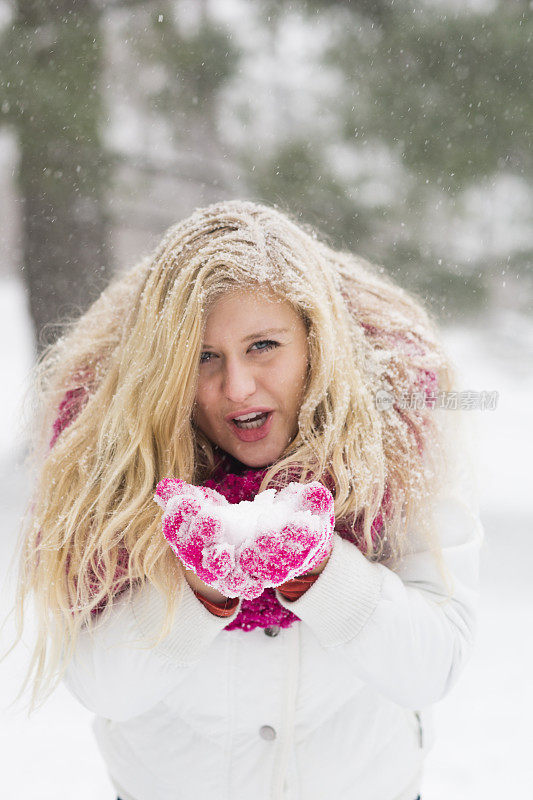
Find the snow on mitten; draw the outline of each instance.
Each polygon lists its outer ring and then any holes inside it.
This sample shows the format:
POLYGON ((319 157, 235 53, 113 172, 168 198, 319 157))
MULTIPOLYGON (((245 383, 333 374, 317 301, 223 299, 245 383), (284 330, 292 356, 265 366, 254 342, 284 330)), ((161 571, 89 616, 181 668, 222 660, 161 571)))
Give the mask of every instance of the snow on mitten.
MULTIPOLYGON (((158 483, 154 499, 164 510, 162 522, 163 533, 173 550, 180 558, 187 568, 194 570, 202 580, 211 582, 216 574, 202 567, 204 549, 221 540, 221 527, 217 520, 202 514, 203 504, 208 503, 214 507, 218 504, 229 505, 228 501, 215 490, 205 487, 194 486, 179 479, 165 478, 158 483)), ((218 572, 223 573, 223 568, 220 564, 218 572)))
POLYGON ((331 549, 334 527, 333 498, 328 489, 316 481, 308 484, 291 483, 279 491, 268 489, 256 495, 254 500, 231 504, 213 488, 192 486, 181 480, 165 479, 158 484, 154 498, 163 509, 163 533, 172 548, 186 566, 194 571, 202 580, 229 597, 241 596, 246 599, 258 597, 266 587, 274 587, 312 568, 322 561, 331 549))
POLYGON ((273 512, 267 519, 261 521, 260 531, 251 544, 247 544, 241 549, 238 560, 242 570, 261 579, 264 586, 277 586, 310 570, 324 559, 331 549, 335 520, 333 512, 333 498, 329 490, 317 481, 307 484, 291 483, 279 491, 274 499, 273 512))

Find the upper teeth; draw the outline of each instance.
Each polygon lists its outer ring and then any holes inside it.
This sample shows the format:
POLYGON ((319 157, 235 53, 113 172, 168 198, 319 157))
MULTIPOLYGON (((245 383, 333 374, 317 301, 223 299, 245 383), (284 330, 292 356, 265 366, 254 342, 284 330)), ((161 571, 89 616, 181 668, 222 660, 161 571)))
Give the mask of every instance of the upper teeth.
POLYGON ((255 412, 243 415, 233 418, 236 420, 241 421, 245 421, 253 419, 267 412, 255 412))

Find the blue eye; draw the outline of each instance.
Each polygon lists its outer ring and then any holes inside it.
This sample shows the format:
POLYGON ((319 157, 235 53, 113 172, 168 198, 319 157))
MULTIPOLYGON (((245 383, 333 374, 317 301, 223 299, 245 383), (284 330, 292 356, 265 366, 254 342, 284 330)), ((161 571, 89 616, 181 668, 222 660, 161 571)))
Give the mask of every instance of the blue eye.
MULTIPOLYGON (((259 348, 256 352, 265 352, 279 346, 278 342, 271 340, 260 340, 262 341, 255 342, 250 346, 253 347, 257 345, 267 345, 264 347, 259 348)), ((200 363, 207 363, 212 359, 203 359, 204 356, 212 356, 214 353, 207 352, 203 352, 200 357, 200 363)))
POLYGON ((278 343, 274 341, 270 340, 264 340, 254 343, 255 344, 263 344, 267 345, 266 347, 262 348, 261 348, 260 352, 266 351, 278 346, 278 343))

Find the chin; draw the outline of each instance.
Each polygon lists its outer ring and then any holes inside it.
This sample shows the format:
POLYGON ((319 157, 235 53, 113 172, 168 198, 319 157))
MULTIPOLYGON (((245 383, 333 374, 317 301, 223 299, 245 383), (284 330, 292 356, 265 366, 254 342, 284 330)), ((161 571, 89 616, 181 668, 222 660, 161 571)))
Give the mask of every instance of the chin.
POLYGON ((251 468, 260 468, 268 466, 273 463, 274 459, 270 459, 266 457, 246 457, 248 458, 236 456, 235 457, 242 463, 251 468))
POLYGON ((250 454, 246 455, 242 454, 234 454, 234 457, 238 459, 242 463, 252 468, 260 468, 269 466, 275 462, 279 458, 279 454, 274 456, 259 453, 254 455, 250 454))

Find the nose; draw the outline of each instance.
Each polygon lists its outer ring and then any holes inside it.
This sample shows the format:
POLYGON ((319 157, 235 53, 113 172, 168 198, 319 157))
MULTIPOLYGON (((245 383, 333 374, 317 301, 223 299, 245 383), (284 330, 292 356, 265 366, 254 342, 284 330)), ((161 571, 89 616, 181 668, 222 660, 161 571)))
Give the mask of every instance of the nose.
POLYGON ((228 359, 223 371, 223 390, 226 397, 234 403, 241 403, 246 399, 255 393, 256 387, 255 377, 253 373, 253 368, 249 364, 245 364, 237 359, 230 360, 228 359))

